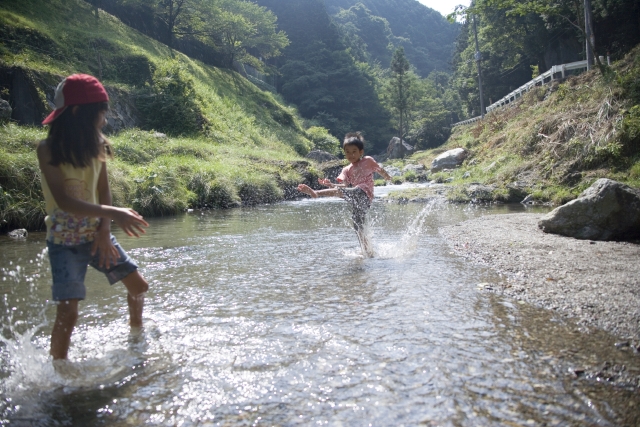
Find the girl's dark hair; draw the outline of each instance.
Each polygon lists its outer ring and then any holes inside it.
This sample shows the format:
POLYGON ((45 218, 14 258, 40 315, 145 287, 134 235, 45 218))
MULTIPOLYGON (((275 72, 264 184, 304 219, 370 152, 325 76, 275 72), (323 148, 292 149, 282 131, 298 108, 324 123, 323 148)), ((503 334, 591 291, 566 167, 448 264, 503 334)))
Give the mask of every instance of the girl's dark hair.
POLYGON ((50 124, 47 141, 51 154, 51 165, 55 166, 65 163, 77 168, 87 167, 94 158, 105 159, 106 155, 111 155, 110 144, 95 125, 100 113, 108 109, 108 103, 101 102, 74 106, 70 106, 50 124))
POLYGON ((364 150, 364 143, 365 141, 363 137, 360 132, 350 132, 345 135, 343 142, 343 149, 348 145, 352 145, 356 146, 359 150, 364 150))

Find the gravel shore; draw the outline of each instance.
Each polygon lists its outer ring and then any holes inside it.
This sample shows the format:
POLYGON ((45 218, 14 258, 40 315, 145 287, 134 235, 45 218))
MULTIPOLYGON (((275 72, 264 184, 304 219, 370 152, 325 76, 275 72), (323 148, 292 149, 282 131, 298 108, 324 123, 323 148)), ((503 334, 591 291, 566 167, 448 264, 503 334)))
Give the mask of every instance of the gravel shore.
POLYGON ((640 260, 640 244, 621 242, 609 242, 581 240, 542 232, 537 225, 540 214, 517 213, 489 215, 442 228, 441 233, 457 253, 473 261, 487 265, 506 277, 506 282, 495 284, 486 284, 484 288, 555 311, 568 318, 572 318, 582 325, 602 329, 627 342, 640 351, 640 260))

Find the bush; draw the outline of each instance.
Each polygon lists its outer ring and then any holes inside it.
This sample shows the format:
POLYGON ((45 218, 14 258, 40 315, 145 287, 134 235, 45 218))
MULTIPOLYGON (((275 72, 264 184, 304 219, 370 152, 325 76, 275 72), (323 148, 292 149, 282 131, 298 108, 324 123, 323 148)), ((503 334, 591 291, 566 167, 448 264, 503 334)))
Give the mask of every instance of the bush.
POLYGON ((163 168, 156 172, 145 168, 139 171, 139 177, 133 180, 137 185, 134 193, 133 208, 143 215, 151 216, 174 215, 187 209, 189 200, 194 199, 194 195, 180 181, 173 172, 163 168))
POLYGON ((262 203, 273 203, 283 200, 284 196, 283 190, 271 179, 267 177, 261 177, 259 178, 248 178, 238 182, 238 194, 244 205, 254 205, 262 203))
POLYGON ((618 74, 617 81, 622 88, 626 97, 630 99, 635 104, 640 103, 640 59, 636 56, 633 66, 626 72, 618 74))
POLYGON ((43 197, 40 184, 39 170, 34 154, 21 154, 11 158, 3 152, 0 156, 0 229, 26 228, 33 229, 41 229, 44 225, 43 221, 45 214, 43 197))
POLYGON ((338 155, 340 152, 340 141, 335 137, 329 133, 328 129, 318 126, 313 126, 307 129, 307 134, 309 138, 314 144, 314 149, 325 151, 335 155, 338 155))
POLYGON ((176 62, 169 62, 158 67, 153 74, 153 85, 137 97, 136 105, 142 114, 143 127, 148 130, 157 130, 172 135, 186 135, 195 133, 202 130, 205 119, 198 102, 198 96, 194 88, 193 82, 181 65, 176 62))
POLYGON ((620 138, 623 145, 625 154, 632 155, 640 151, 640 105, 635 105, 630 109, 628 113, 624 115, 621 126, 621 133, 620 138))
POLYGON ((444 183, 446 179, 448 179, 449 175, 442 172, 436 172, 438 173, 434 173, 431 177, 431 180, 436 183, 444 183))
POLYGON ((110 79, 137 86, 142 86, 153 83, 153 77, 152 73, 154 68, 145 55, 128 55, 116 56, 108 60, 104 61, 109 63, 105 65, 103 75, 105 79, 110 79))
POLYGON ((418 177, 414 171, 408 171, 404 174, 403 179, 406 182, 416 182, 418 179, 418 177))
POLYGON ((233 184, 227 181, 213 178, 210 174, 204 173, 196 173, 191 179, 188 187, 195 195, 191 205, 196 208, 228 208, 240 205, 240 199, 233 184))

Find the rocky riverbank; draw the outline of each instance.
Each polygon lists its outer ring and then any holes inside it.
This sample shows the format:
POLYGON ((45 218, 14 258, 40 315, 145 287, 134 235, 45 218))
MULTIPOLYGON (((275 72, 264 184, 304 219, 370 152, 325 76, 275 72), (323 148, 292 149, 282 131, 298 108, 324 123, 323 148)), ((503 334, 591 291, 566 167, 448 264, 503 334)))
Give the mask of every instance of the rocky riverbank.
POLYGON ((553 310, 587 328, 599 328, 619 337, 619 345, 633 347, 634 352, 640 352, 640 244, 633 243, 581 240, 543 232, 537 225, 542 214, 509 214, 489 215, 442 228, 441 233, 457 253, 475 262, 484 264, 505 275, 506 279, 503 283, 483 284, 484 289, 553 310))

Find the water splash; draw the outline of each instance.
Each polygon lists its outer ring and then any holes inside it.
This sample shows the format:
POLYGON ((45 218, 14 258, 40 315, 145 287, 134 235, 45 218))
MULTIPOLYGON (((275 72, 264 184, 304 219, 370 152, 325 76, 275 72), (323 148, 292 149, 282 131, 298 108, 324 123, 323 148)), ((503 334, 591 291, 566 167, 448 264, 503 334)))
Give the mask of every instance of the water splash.
POLYGON ((0 316, 0 359, 2 363, 0 373, 5 378, 0 389, 4 393, 22 389, 34 381, 39 381, 50 376, 52 369, 45 361, 49 356, 34 344, 34 338, 47 324, 45 313, 47 305, 35 297, 36 291, 36 279, 45 273, 48 266, 46 261, 47 249, 43 248, 33 259, 29 260, 22 265, 15 265, 11 260, 8 267, 0 269, 2 277, 2 298, 4 309, 0 316), (29 297, 23 298, 18 297, 25 292, 19 290, 26 285, 29 289, 29 297), (46 372, 48 366, 50 372, 46 372))
POLYGON ((30 384, 40 384, 50 378, 53 371, 49 358, 45 351, 34 344, 34 336, 47 325, 44 315, 45 308, 43 308, 36 318, 42 319, 39 324, 29 327, 23 332, 18 331, 26 325, 25 321, 14 321, 10 315, 8 325, 3 325, 5 330, 9 330, 11 337, 7 338, 4 333, 0 337, 0 343, 4 344, 1 356, 3 366, 2 371, 7 377, 4 381, 2 388, 4 392, 9 392, 28 388, 30 384))
POLYGON ((15 263, 11 260, 7 266, 0 269, 0 363, 0 420, 27 420, 35 425, 48 418, 46 397, 57 390, 66 392, 81 389, 97 389, 125 381, 140 364, 144 346, 138 343, 145 340, 143 332, 130 337, 129 349, 112 351, 98 357, 84 358, 79 361, 53 361, 49 353, 48 330, 51 322, 47 318, 47 313, 56 303, 42 299, 41 285, 50 275, 46 247, 32 259, 15 263))
POLYGON ((402 258, 414 253, 418 245, 419 238, 424 229, 423 226, 425 221, 432 212, 445 204, 445 201, 438 199, 433 199, 428 201, 422 209, 416 215, 406 228, 399 241, 394 242, 382 243, 376 245, 376 256, 380 258, 402 258))

